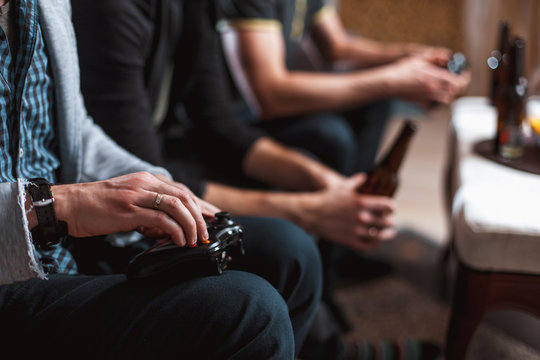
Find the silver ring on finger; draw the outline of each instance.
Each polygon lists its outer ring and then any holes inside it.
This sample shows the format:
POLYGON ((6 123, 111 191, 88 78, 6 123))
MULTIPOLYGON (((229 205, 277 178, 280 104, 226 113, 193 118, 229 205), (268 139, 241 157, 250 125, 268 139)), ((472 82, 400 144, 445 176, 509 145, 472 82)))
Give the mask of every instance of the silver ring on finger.
POLYGON ((379 231, 377 227, 372 226, 368 228, 368 233, 369 237, 374 238, 375 236, 376 238, 379 233, 379 231))

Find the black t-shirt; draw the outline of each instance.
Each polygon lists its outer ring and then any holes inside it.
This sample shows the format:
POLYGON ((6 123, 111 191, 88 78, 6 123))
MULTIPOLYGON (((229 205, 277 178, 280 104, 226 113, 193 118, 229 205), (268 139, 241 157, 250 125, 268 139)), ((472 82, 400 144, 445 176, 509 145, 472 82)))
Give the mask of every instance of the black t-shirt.
POLYGON ((302 38, 308 30, 311 23, 327 6, 328 0, 217 0, 219 5, 221 21, 220 27, 245 28, 267 26, 280 26, 286 47, 287 64, 289 64, 295 56, 300 42, 302 38))
MULTIPOLYGON (((212 0, 72 0, 73 18, 78 44, 81 72, 81 85, 87 108, 91 116, 119 144, 142 159, 162 166, 164 162, 160 140, 152 125, 152 117, 158 105, 158 99, 168 64, 174 64, 173 79, 169 97, 168 118, 175 118, 179 104, 184 106, 196 130, 204 140, 190 145, 189 150, 203 152, 213 149, 218 165, 240 171, 242 158, 255 140, 263 135, 260 130, 246 126, 243 121, 232 115, 228 88, 230 84, 221 53, 219 37, 215 30, 216 19, 212 0)), ((176 168, 172 172, 176 180, 183 182, 200 197, 204 191, 204 181, 176 168)))

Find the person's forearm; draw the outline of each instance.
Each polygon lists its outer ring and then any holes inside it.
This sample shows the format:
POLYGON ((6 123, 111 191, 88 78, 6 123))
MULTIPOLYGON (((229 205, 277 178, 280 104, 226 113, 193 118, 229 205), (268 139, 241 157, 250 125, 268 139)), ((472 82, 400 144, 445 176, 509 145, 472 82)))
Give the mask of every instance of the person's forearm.
POLYGON ((334 53, 333 62, 344 61, 349 61, 357 67, 372 67, 387 64, 409 55, 412 54, 410 44, 398 43, 383 43, 357 36, 347 36, 346 40, 334 53))
POLYGON ((309 231, 309 227, 305 219, 307 215, 310 204, 315 199, 308 193, 288 193, 240 189, 216 183, 211 182, 207 184, 204 200, 214 204, 236 216, 262 216, 282 218, 288 220, 309 231))
POLYGON ((240 31, 231 35, 237 37, 236 42, 228 41, 228 54, 242 64, 242 70, 245 75, 256 98, 260 109, 260 116, 264 119, 270 119, 321 111, 343 110, 347 108, 351 108, 363 103, 387 97, 392 95, 394 77, 390 66, 385 66, 367 71, 359 71, 343 73, 333 73, 290 71, 286 68, 283 59, 285 55, 284 46, 281 33, 274 31, 263 32, 253 31, 240 31))
POLYGON ((366 38, 361 36, 349 34, 344 28, 338 15, 333 11, 329 11, 323 16, 317 19, 311 30, 311 34, 320 51, 321 55, 331 64, 341 62, 345 62, 352 67, 368 67, 386 64, 397 60, 412 53, 413 49, 409 43, 387 43, 366 38))
POLYGON ((342 176, 330 168, 316 160, 309 157, 297 151, 284 146, 267 137, 262 137, 254 143, 244 158, 243 163, 243 170, 246 175, 252 178, 282 189, 308 191, 316 190, 328 187, 337 180, 341 180, 342 176))
POLYGON ((263 120, 321 111, 341 110, 383 98, 393 95, 392 91, 391 80, 388 75, 388 70, 385 66, 374 70, 335 74, 331 73, 295 72, 288 72, 282 76, 271 79, 272 83, 259 83, 255 85, 262 111, 263 120))
POLYGON ((273 119, 319 111, 342 111, 371 101, 395 97, 418 102, 422 104, 434 101, 448 105, 469 81, 469 77, 464 73, 458 76, 440 67, 421 57, 407 57, 394 63, 376 68, 348 73, 334 74, 325 74, 294 72, 276 73, 266 76, 260 76, 266 80, 264 84, 258 79, 256 92, 259 96, 263 117, 267 121, 273 119))
POLYGON ((364 175, 360 174, 345 180, 341 186, 321 191, 294 193, 259 191, 237 189, 214 183, 208 184, 205 200, 212 202, 234 215, 261 216, 276 217, 291 221, 301 227, 308 232, 359 251, 376 247, 379 242, 392 238, 395 234, 392 216, 394 209, 392 199, 384 197, 376 197, 368 195, 360 195, 354 190, 366 180, 364 175))

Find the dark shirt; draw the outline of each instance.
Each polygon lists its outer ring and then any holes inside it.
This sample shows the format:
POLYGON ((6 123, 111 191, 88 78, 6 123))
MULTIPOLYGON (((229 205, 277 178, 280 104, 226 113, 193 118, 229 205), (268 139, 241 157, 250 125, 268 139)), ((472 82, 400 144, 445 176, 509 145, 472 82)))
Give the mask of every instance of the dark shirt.
MULTIPOLYGON (((217 159, 216 166, 229 166, 239 170, 243 156, 255 140, 262 134, 245 126, 242 120, 235 118, 229 108, 226 88, 229 84, 215 24, 216 20, 212 0, 98 0, 94 1, 72 0, 74 24, 77 36, 80 60, 82 89, 89 113, 104 130, 123 147, 143 159, 161 166, 164 162, 160 140, 152 125, 152 116, 156 109, 166 69, 170 63, 175 64, 167 114, 169 121, 179 115, 179 105, 185 108, 193 125, 189 131, 205 141, 189 142, 188 151, 205 153, 211 147, 211 154, 217 159)), ((204 191, 204 180, 191 177, 184 172, 172 171, 175 179, 184 183, 200 196, 204 191)))
POLYGON ((260 27, 260 21, 274 21, 281 26, 282 35, 285 43, 286 55, 286 61, 288 65, 292 62, 299 48, 300 42, 302 38, 308 30, 311 22, 316 14, 323 9, 327 1, 323 0, 217 0, 220 10, 220 18, 229 26, 234 28, 239 27, 250 26, 250 21, 260 27))

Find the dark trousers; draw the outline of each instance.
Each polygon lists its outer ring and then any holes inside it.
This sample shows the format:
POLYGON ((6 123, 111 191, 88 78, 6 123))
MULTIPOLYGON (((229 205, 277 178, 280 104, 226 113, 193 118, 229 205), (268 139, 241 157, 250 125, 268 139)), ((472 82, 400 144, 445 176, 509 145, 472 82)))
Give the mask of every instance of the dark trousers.
MULTIPOLYGON (((380 101, 342 113, 332 113, 324 112, 266 122, 261 125, 275 139, 289 146, 300 149, 344 175, 349 176, 359 172, 368 172, 373 166, 391 111, 391 101, 380 101)), ((351 326, 340 308, 333 299, 333 288, 338 275, 336 268, 338 262, 351 251, 343 247, 320 238, 319 244, 324 270, 324 281, 323 300, 333 316, 339 328, 345 332, 351 330, 351 326)))
POLYGON ((347 176, 360 172, 368 172, 373 165, 390 113, 390 101, 380 101, 369 105, 340 113, 323 112, 265 122, 261 126, 275 139, 287 145, 304 151, 339 172, 347 176))
POLYGON ((319 300, 321 289, 321 269, 319 256, 313 242, 302 230, 284 220, 259 218, 238 218, 246 230, 246 256, 232 260, 232 267, 219 276, 211 276, 182 281, 130 282, 122 275, 82 276, 53 275, 49 281, 36 279, 0 286, 0 345, 3 356, 11 352, 21 358, 32 355, 48 358, 115 359, 131 358, 138 359, 292 359, 307 333, 319 300))

